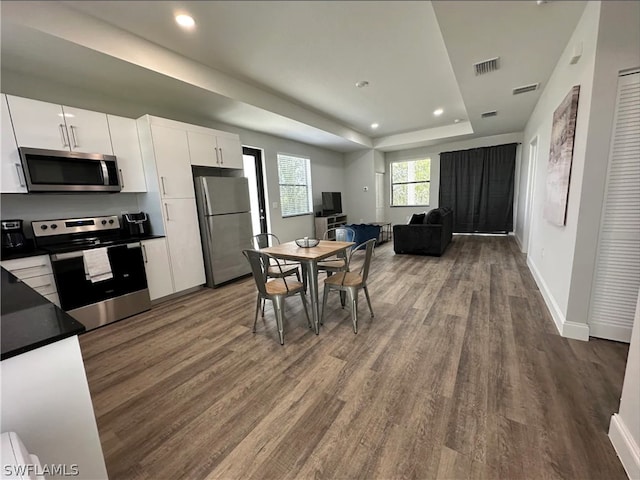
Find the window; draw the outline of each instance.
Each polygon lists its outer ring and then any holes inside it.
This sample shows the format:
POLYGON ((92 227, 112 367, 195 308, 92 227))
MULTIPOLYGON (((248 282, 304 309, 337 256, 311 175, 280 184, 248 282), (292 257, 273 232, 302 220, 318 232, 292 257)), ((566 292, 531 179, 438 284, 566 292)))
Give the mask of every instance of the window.
POLYGON ((430 158, 425 159, 397 162, 391 162, 391 206, 428 206, 430 193, 430 158))
POLYGON ((313 210, 311 186, 310 164, 310 160, 307 158, 283 154, 277 154, 281 210, 283 217, 310 214, 313 210))

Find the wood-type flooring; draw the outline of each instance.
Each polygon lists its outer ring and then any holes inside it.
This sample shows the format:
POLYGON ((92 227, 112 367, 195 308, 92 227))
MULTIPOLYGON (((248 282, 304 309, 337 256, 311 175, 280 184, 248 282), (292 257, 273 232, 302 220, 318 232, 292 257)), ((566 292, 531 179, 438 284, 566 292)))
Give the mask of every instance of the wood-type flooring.
POLYGON ((560 337, 520 252, 511 237, 456 236, 442 258, 393 254, 391 242, 378 247, 373 260, 368 283, 376 318, 370 319, 363 293, 360 298, 358 335, 353 334, 349 311, 341 309, 338 296, 332 293, 326 319, 318 337, 308 328, 299 297, 286 299, 285 346, 279 346, 273 310, 269 303, 255 335, 252 331, 256 287, 250 277, 215 290, 205 289, 156 306, 151 311, 82 335, 81 345, 108 472, 111 479, 389 479, 404 478, 427 479, 623 479, 627 478, 607 435, 610 416, 618 410, 628 345, 595 339, 585 343, 560 337))

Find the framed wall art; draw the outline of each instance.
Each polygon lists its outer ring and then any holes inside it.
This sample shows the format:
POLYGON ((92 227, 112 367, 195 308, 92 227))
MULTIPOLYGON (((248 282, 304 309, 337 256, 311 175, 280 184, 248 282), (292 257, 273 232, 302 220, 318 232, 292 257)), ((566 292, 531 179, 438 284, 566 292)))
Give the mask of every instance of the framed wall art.
POLYGON ((574 86, 555 111, 553 117, 546 185, 546 197, 544 207, 544 216, 550 223, 561 226, 565 226, 573 153, 579 94, 580 86, 574 86))

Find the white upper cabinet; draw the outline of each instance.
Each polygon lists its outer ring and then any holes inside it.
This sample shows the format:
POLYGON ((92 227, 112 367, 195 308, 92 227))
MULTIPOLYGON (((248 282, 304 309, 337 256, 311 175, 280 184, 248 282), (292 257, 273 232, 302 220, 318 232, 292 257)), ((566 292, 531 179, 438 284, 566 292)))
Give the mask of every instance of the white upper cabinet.
POLYGON ((187 131, 191 162, 192 165, 239 169, 243 169, 242 148, 238 136, 230 134, 226 135, 219 135, 198 131, 187 131))
POLYGON ((242 148, 239 137, 234 135, 226 136, 217 136, 217 144, 220 157, 220 167, 226 168, 241 169, 243 168, 243 163, 242 148))
POLYGON ((109 131, 109 127, 106 114, 75 108, 62 106, 67 128, 70 146, 71 150, 75 152, 113 154, 109 131))
POLYGON ((217 148, 216 136, 212 134, 190 131, 187 132, 190 155, 190 160, 192 165, 218 167, 219 165, 219 155, 217 148))
POLYGON ((159 187, 162 198, 195 198, 195 194, 190 161, 189 150, 186 131, 174 128, 157 125, 152 125, 151 129, 159 187))
POLYGON ((70 150, 69 140, 61 106, 45 102, 7 95, 7 99, 10 111, 18 147, 40 148, 54 150, 70 150))
POLYGON ((7 95, 7 99, 18 146, 56 150, 65 150, 89 153, 113 154, 111 144, 106 114, 80 109, 62 106, 46 102, 7 95))
POLYGON ((146 192, 147 188, 145 179, 145 175, 139 141, 136 121, 132 119, 110 115, 107 115, 113 150, 113 154, 117 157, 122 193, 133 192, 146 192))
POLYGON ((2 93, 1 98, 2 117, 1 118, 1 140, 2 144, 1 151, 1 167, 0 176, 1 184, 0 189, 1 193, 26 193, 27 190, 18 150, 13 130, 10 116, 6 100, 6 96, 2 93))

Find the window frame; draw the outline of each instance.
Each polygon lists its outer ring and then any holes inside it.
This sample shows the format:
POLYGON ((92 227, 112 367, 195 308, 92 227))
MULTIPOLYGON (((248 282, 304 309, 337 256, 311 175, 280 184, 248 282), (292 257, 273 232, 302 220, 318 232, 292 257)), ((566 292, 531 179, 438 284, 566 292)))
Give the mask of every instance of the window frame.
POLYGON ((281 218, 288 218, 300 216, 313 215, 314 211, 313 202, 312 181, 311 174, 311 161, 310 157, 298 154, 293 154, 282 152, 277 152, 276 161, 278 180, 279 197, 281 218), (280 183, 280 156, 305 160, 306 164, 305 165, 307 173, 307 184, 298 184, 280 183), (307 193, 308 211, 303 213, 284 214, 283 210, 282 193, 282 186, 288 186, 299 187, 303 186, 307 188, 307 193))
POLYGON ((393 189, 394 185, 429 184, 429 197, 431 193, 431 171, 432 161, 431 157, 422 157, 424 158, 419 158, 399 160, 390 161, 389 164, 389 204, 390 208, 403 208, 426 207, 430 207, 430 198, 429 203, 421 204, 393 205, 393 189), (393 168, 394 164, 416 162, 423 161, 428 159, 429 163, 429 179, 427 180, 402 182, 393 182, 393 168))

